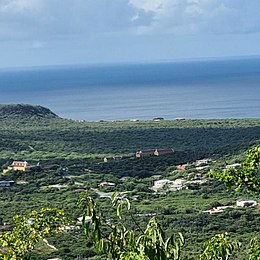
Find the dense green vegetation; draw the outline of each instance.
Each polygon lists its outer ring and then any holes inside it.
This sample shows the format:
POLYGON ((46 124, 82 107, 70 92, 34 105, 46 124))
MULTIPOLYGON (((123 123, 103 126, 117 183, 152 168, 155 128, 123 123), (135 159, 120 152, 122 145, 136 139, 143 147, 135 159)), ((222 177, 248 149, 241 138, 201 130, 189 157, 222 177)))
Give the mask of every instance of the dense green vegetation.
MULTIPOLYGON (((97 196, 99 192, 125 192, 132 204, 133 213, 141 227, 145 227, 152 214, 156 216, 167 234, 182 232, 186 240, 184 251, 185 259, 192 259, 201 249, 201 244, 215 234, 227 231, 241 242, 246 241, 259 231, 260 214, 258 208, 229 208, 218 214, 209 214, 204 211, 217 206, 234 205, 238 199, 260 199, 258 194, 249 194, 242 189, 238 193, 227 191, 224 185, 214 180, 206 180, 209 169, 221 170, 228 164, 241 162, 245 157, 244 151, 250 147, 260 143, 260 119, 197 120, 171 121, 164 120, 157 122, 153 121, 81 122, 63 119, 40 107, 10 105, 12 106, 0 106, 0 166, 4 169, 15 160, 26 160, 33 165, 40 162, 40 166, 28 172, 11 172, 0 176, 0 180, 15 181, 15 185, 8 187, 0 187, 0 214, 4 222, 12 224, 12 215, 23 214, 46 207, 64 208, 70 218, 76 220, 82 212, 76 206, 81 189, 90 190, 90 194, 95 197, 100 208, 111 218, 115 217, 107 198, 97 196), (188 189, 167 193, 153 192, 150 188, 157 178, 174 180, 180 178, 191 180, 198 174, 207 181, 200 184, 190 184, 188 189), (157 148, 173 148, 176 152, 170 155, 135 158, 135 151, 142 149, 155 149, 157 148), (194 161, 204 158, 212 158, 207 168, 197 170, 194 161), (103 156, 123 155, 122 160, 103 163, 103 156), (175 165, 189 163, 184 172, 176 170, 175 165), (103 181, 115 183, 115 186, 98 186, 103 181)), ((39 245, 34 252, 28 255, 28 259, 46 259, 56 257, 75 260, 77 256, 84 258, 102 259, 96 252, 91 241, 87 240, 81 230, 70 230, 70 232, 49 237, 48 241, 59 250, 46 250, 46 246, 39 245)), ((133 220, 126 217, 126 222, 131 228, 133 220)), ((246 259, 242 252, 237 259, 246 259)))
POLYGON ((0 103, 0 116, 4 118, 6 117, 10 119, 13 117, 23 117, 27 118, 34 117, 55 118, 58 118, 58 116, 52 112, 52 111, 47 108, 40 106, 33 106, 24 104, 10 105, 1 105, 0 103))
POLYGON ((47 208, 37 211, 33 211, 24 216, 22 215, 17 215, 13 218, 14 222, 12 229, 1 233, 0 238, 1 247, 0 258, 6 260, 10 260, 23 259, 26 254, 34 249, 37 244, 48 235, 57 233, 62 231, 63 227, 68 221, 64 215, 64 211, 51 208, 47 208))
POLYGON ((59 118, 47 112, 46 116, 37 114, 23 116, 21 112, 16 113, 16 106, 14 111, 9 113, 0 114, 1 126, 0 138, 1 158, 20 157, 27 159, 41 159, 64 158, 69 159, 101 157, 105 154, 107 155, 122 154, 133 154, 139 149, 162 148, 172 148, 178 151, 184 151, 190 155, 197 158, 217 154, 237 153, 255 144, 256 141, 260 139, 260 120, 253 119, 243 120, 197 120, 175 121, 148 121, 132 122, 128 121, 108 122, 78 122, 59 118))

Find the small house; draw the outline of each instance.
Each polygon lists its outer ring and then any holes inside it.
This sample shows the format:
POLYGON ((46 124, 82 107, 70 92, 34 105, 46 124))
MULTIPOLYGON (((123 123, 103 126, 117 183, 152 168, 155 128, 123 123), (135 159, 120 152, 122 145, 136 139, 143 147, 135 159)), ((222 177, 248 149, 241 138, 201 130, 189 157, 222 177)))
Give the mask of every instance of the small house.
POLYGON ((13 181, 0 181, 0 187, 8 187, 13 186, 15 182, 13 181))
POLYGON ((161 121, 165 119, 162 117, 156 117, 152 119, 154 120, 152 121, 161 121))
POLYGON ((240 200, 236 202, 236 205, 240 207, 252 207, 257 205, 257 202, 253 200, 240 200))
POLYGON ((176 121, 184 121, 186 119, 183 117, 176 117, 176 121))
POLYGON ((152 186, 156 189, 162 188, 167 184, 171 184, 174 182, 167 179, 163 179, 161 180, 154 181, 154 186, 152 186))
POLYGON ((177 168, 175 169, 182 171, 184 171, 186 167, 186 165, 179 165, 175 167, 177 168))
POLYGON ((212 161, 210 158, 206 158, 206 159, 197 160, 195 164, 196 166, 205 165, 206 165, 212 161))
POLYGON ((211 214, 215 214, 223 212, 225 209, 230 208, 234 208, 234 206, 218 206, 220 207, 215 207, 211 209, 203 211, 203 212, 211 214))
POLYGON ((105 182, 102 182, 98 185, 102 187, 108 186, 107 187, 111 186, 110 187, 117 185, 115 183, 109 182, 103 181, 105 182))
POLYGON ((13 161, 13 163, 8 167, 8 171, 9 170, 25 171, 31 168, 32 166, 25 161, 13 161))

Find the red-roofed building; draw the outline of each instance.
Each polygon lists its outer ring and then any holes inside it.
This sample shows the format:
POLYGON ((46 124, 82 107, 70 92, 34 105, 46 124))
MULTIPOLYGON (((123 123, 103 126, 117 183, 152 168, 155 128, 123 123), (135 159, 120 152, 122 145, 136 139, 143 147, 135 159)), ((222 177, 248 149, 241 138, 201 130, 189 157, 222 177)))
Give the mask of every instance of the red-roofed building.
POLYGON ((31 169, 31 165, 29 164, 25 161, 13 161, 13 163, 11 164, 12 165, 7 168, 11 170, 25 171, 29 169, 30 167, 31 169))
POLYGON ((177 168, 175 169, 179 170, 184 171, 186 167, 186 165, 179 165, 175 167, 177 168))
POLYGON ((152 149, 148 150, 141 150, 136 152, 136 157, 141 158, 139 157, 154 155, 154 154, 156 150, 155 149, 152 149))
POLYGON ((159 156, 160 155, 173 154, 174 152, 174 150, 172 149, 157 149, 154 151, 154 155, 159 156))

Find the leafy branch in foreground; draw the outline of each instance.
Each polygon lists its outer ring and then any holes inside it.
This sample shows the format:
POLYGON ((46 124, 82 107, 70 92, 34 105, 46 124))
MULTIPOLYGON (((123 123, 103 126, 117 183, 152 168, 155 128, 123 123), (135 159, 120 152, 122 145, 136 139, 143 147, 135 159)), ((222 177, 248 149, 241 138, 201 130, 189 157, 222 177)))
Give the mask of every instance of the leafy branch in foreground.
POLYGON ((230 168, 226 169, 222 172, 218 172, 212 171, 209 174, 210 177, 213 177, 225 184, 228 189, 235 187, 236 192, 243 187, 252 192, 260 192, 260 147, 255 147, 247 151, 246 155, 246 160, 242 163, 241 168, 230 168))
POLYGON ((232 256, 233 256, 236 251, 241 245, 238 241, 231 241, 227 233, 222 233, 224 234, 218 234, 213 237, 204 243, 204 249, 199 259, 201 260, 216 259, 223 259, 228 260, 232 256))
POLYGON ((184 244, 184 239, 181 233, 177 235, 172 235, 168 238, 155 217, 151 218, 144 231, 139 231, 127 229, 121 221, 122 215, 122 209, 123 205, 127 205, 127 211, 130 212, 130 204, 128 200, 117 193, 114 193, 111 199, 112 206, 116 208, 117 216, 117 220, 114 225, 108 223, 102 219, 101 213, 97 210, 97 206, 93 198, 86 193, 83 193, 78 203, 83 210, 83 227, 87 236, 91 238, 99 251, 104 253, 115 259, 141 259, 139 260, 148 259, 154 260, 165 259, 172 259, 176 260, 180 259, 181 250, 184 244))
POLYGON ((1 248, 0 259, 7 260, 15 260, 19 259, 22 260, 27 253, 34 249, 38 242, 43 239, 48 235, 62 231, 65 224, 68 223, 68 219, 65 216, 63 210, 49 208, 45 208, 38 211, 31 212, 24 216, 22 215, 17 215, 13 217, 14 224, 14 228, 10 231, 5 232, 0 234, 0 242, 1 248))
POLYGON ((260 241, 259 237, 257 237, 253 238, 250 242, 249 255, 250 255, 249 260, 256 260, 260 259, 260 241))

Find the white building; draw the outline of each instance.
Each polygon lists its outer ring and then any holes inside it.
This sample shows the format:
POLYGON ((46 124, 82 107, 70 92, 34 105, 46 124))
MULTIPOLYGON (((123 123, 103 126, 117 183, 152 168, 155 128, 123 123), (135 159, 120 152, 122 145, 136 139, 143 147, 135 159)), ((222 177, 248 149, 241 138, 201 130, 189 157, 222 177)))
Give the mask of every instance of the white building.
POLYGON ((173 181, 172 181, 168 179, 164 179, 160 180, 154 181, 154 186, 150 188, 153 190, 156 192, 157 192, 161 189, 163 189, 167 184, 167 189, 163 191, 174 191, 181 190, 183 187, 183 183, 187 180, 181 179, 177 179, 173 181))
POLYGON ((156 189, 163 188, 166 184, 170 184, 173 183, 173 182, 167 179, 164 179, 160 180, 154 181, 154 186, 152 187, 156 189))
POLYGON ((9 187, 13 185, 14 185, 15 182, 13 181, 0 181, 0 187, 9 187))
POLYGON ((253 200, 240 200, 236 202, 236 205, 240 207, 252 207, 257 205, 257 202, 253 200))
POLYGON ((207 164, 213 160, 209 158, 207 158, 205 159, 197 160, 195 164, 197 166, 203 165, 207 164))

